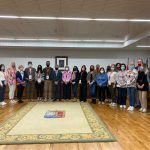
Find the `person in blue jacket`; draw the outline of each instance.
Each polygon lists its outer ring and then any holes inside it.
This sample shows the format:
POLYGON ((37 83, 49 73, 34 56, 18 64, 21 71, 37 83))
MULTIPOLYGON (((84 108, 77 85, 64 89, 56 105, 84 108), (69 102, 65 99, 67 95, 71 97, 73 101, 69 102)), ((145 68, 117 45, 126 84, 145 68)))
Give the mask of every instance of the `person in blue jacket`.
POLYGON ((105 95, 106 89, 108 82, 108 76, 106 72, 105 74, 105 70, 102 66, 100 69, 100 74, 99 72, 96 76, 96 82, 98 86, 98 90, 99 104, 102 104, 100 103, 104 104, 105 100, 105 95))
POLYGON ((26 72, 24 71, 24 67, 21 65, 18 67, 19 71, 18 70, 16 74, 17 88, 17 95, 18 103, 22 103, 23 102, 22 99, 25 86, 26 86, 27 76, 26 72))

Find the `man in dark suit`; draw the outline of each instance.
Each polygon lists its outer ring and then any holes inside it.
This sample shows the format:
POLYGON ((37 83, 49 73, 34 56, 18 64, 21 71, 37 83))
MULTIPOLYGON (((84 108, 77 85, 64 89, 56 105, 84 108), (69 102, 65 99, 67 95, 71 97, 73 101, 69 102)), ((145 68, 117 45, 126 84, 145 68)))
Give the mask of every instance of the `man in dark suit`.
POLYGON ((55 69, 53 72, 53 84, 54 96, 54 100, 52 101, 56 101, 57 99, 61 100, 61 85, 62 77, 62 73, 59 69, 59 66, 57 65, 56 64, 55 69))
POLYGON ((37 69, 33 68, 32 63, 30 60, 28 63, 28 66, 25 70, 25 71, 27 75, 27 81, 26 94, 28 99, 31 100, 33 99, 33 97, 35 89, 35 78, 36 70, 37 69))
POLYGON ((17 88, 17 95, 18 103, 22 103, 23 101, 22 100, 24 88, 25 88, 27 79, 27 75, 25 71, 24 72, 24 67, 21 65, 18 67, 19 71, 18 70, 16 74, 17 88))

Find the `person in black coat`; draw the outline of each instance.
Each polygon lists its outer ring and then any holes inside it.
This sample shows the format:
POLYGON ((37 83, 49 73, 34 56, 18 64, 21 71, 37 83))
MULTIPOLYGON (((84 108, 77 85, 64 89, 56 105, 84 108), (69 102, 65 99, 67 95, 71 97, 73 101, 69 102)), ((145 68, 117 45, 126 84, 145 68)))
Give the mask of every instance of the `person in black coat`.
POLYGON ((80 74, 77 66, 75 66, 73 67, 72 76, 72 83, 73 95, 74 97, 73 102, 77 101, 77 100, 78 86, 80 78, 80 74))
POLYGON ((147 69, 146 64, 143 64, 143 66, 140 66, 137 80, 137 87, 139 95, 139 98, 141 103, 141 107, 139 111, 144 113, 145 112, 147 111, 147 94, 149 89, 149 85, 148 83, 146 71, 147 69))
POLYGON ((18 68, 20 70, 16 72, 16 76, 17 86, 17 95, 18 103, 22 103, 23 102, 22 99, 25 86, 26 86, 27 76, 26 71, 25 73, 24 68, 21 64, 18 68))
POLYGON ((54 99, 53 101, 56 101, 58 98, 60 102, 61 100, 61 87, 62 77, 62 73, 59 69, 59 66, 57 65, 56 64, 55 69, 53 72, 53 85, 54 99))
POLYGON ((84 64, 81 68, 80 77, 80 82, 79 80, 80 86, 80 101, 82 102, 86 102, 87 96, 87 76, 86 67, 84 64))

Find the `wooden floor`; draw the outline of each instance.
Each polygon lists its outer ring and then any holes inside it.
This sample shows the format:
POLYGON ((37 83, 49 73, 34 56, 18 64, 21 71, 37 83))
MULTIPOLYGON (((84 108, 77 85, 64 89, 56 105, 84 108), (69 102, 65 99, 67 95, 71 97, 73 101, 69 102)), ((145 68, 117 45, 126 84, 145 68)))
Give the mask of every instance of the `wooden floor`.
MULTIPOLYGON (((117 142, 108 142, 84 143, 52 144, 45 144, 13 145, 0 145, 0 150, 119 150, 123 149, 128 150, 150 150, 150 112, 143 114, 145 113, 139 113, 137 109, 133 112, 128 112, 125 110, 120 110, 120 108, 111 108, 107 105, 92 105, 93 108, 101 119, 106 123, 112 133, 114 134, 117 139, 117 142)), ((1 123, 7 119, 14 113, 28 102, 24 102, 26 103, 20 104, 8 105, 2 108, 0 106, 0 123, 1 123)))

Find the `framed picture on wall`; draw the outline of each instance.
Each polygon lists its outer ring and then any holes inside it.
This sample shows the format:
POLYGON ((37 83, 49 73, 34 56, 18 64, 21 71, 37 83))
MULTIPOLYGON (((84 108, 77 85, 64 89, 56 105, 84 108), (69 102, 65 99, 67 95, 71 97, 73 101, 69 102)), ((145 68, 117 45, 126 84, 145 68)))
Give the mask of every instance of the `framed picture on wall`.
POLYGON ((58 65, 59 66, 59 70, 65 70, 65 66, 68 65, 68 57, 66 56, 56 56, 55 59, 55 65, 58 65))

